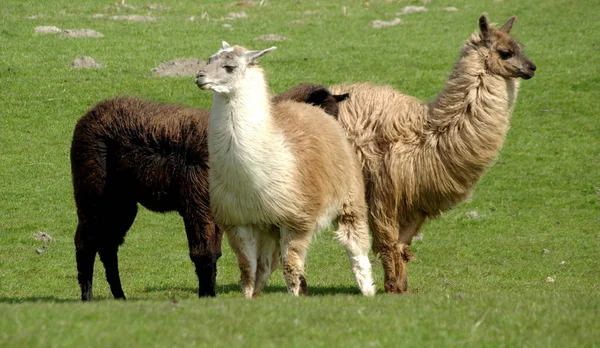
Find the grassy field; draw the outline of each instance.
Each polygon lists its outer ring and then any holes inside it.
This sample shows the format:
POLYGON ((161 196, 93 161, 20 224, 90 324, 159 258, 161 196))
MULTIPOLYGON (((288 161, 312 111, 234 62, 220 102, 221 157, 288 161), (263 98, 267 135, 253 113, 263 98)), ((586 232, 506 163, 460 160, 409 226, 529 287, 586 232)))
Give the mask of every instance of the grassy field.
POLYGON ((4 0, 0 9, 0 346, 282 346, 461 346, 599 346, 600 336, 600 114, 597 109, 600 96, 600 4, 596 1, 434 0, 425 13, 399 15, 402 25, 374 30, 369 24, 373 20, 392 20, 405 5, 422 5, 421 1, 266 1, 266 6, 238 7, 235 2, 163 1, 164 9, 149 10, 141 0, 126 1, 135 9, 115 5, 115 1, 50 1, 4 0), (418 259, 409 264, 409 283, 413 293, 406 296, 384 295, 380 263, 373 261, 379 294, 374 298, 360 297, 344 252, 328 231, 316 237, 308 255, 307 278, 312 296, 303 299, 287 297, 282 275, 275 274, 261 299, 243 301, 237 282, 239 276, 234 256, 226 244, 219 263, 217 299, 196 299, 197 283, 188 254, 183 223, 177 214, 156 214, 142 209, 119 253, 122 282, 128 302, 112 301, 100 262, 96 262, 95 303, 80 304, 72 239, 77 221, 73 202, 68 151, 74 125, 79 116, 99 100, 118 95, 134 95, 149 99, 210 108, 210 93, 200 91, 190 78, 152 78, 150 69, 167 60, 189 57, 206 58, 220 47, 221 40, 259 50, 274 43, 253 40, 260 35, 275 34, 289 38, 262 62, 275 93, 303 81, 327 84, 355 81, 387 83, 411 95, 431 100, 441 88, 459 52, 461 44, 477 27, 477 17, 484 11, 498 24, 515 14, 520 17, 512 32, 526 46, 526 53, 539 67, 535 78, 524 81, 502 153, 475 189, 472 199, 424 226, 424 239, 412 245, 418 259), (33 33, 35 26, 52 25, 64 29, 93 29, 104 34, 102 38, 68 38, 33 33), (72 69, 69 65, 77 56, 90 56, 106 66, 98 70, 72 69), (153 15, 157 22, 114 21, 110 15, 153 15), (45 246, 33 236, 41 230, 56 238, 45 246), (224 22, 217 19, 244 10, 248 17, 224 22), (453 5, 457 12, 441 11, 453 5), (105 18, 89 17, 102 12, 105 18))

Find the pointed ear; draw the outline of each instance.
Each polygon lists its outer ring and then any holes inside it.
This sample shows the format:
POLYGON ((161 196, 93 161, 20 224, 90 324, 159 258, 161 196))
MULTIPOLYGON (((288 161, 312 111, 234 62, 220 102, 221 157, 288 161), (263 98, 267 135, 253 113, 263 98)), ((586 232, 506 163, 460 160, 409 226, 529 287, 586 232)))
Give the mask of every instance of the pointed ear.
POLYGON ((349 99, 349 94, 347 93, 339 95, 332 95, 333 97, 338 103, 347 99, 348 97, 349 99))
POLYGON ((512 28, 513 25, 517 19, 517 16, 512 16, 501 28, 500 30, 508 34, 512 28))
POLYGON ((486 13, 483 13, 479 18, 479 27, 481 32, 484 39, 488 38, 490 34, 490 27, 486 13))
POLYGON ((225 50, 230 48, 230 46, 226 41, 222 41, 222 48, 220 49, 225 50))
POLYGON ((245 54, 248 59, 248 64, 252 64, 253 63, 260 58, 270 52, 274 51, 277 48, 274 46, 261 51, 249 51, 245 53, 245 54))

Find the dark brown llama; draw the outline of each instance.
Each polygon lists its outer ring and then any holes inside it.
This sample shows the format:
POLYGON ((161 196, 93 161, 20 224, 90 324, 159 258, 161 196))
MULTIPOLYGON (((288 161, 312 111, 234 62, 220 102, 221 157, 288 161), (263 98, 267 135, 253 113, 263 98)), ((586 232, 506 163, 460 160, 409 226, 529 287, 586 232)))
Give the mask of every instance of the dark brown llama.
MULTIPOLYGON (((75 127, 71 149, 71 163, 75 200, 79 221, 75 235, 76 259, 82 301, 93 300, 92 287, 94 263, 97 252, 102 261, 113 296, 118 299, 125 299, 119 276, 117 251, 136 216, 138 203, 153 211, 159 212, 176 211, 183 217, 188 240, 191 259, 194 263, 199 285, 198 296, 215 296, 216 265, 221 253, 222 233, 211 218, 208 191, 208 163, 207 132, 209 111, 199 109, 141 100, 136 98, 119 97, 100 102, 80 118, 75 127)), ((337 98, 332 97, 324 87, 302 85, 285 92, 288 99, 301 100, 337 112, 337 98)))

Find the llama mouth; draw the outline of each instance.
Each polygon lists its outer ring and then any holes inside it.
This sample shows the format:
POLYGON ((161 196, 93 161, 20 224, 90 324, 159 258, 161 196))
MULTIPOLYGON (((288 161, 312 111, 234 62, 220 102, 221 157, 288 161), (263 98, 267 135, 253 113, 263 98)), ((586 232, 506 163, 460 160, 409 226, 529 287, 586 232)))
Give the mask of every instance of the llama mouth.
POLYGON ((201 82, 197 80, 196 81, 197 86, 201 89, 206 90, 210 89, 211 85, 210 82, 201 82))
POLYGON ((519 74, 521 78, 526 79, 526 80, 532 78, 535 74, 536 73, 532 70, 519 70, 519 74))

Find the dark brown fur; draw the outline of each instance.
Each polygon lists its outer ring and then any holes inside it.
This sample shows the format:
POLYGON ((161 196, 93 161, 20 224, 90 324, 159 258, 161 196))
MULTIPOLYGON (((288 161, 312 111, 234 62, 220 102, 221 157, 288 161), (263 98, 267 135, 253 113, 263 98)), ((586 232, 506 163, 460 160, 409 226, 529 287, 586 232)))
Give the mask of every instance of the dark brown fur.
POLYGON ((337 119, 337 115, 339 114, 339 108, 338 103, 348 98, 349 94, 348 93, 337 95, 331 94, 328 89, 323 86, 307 83, 301 83, 293 88, 280 94, 272 99, 275 103, 285 100, 290 100, 299 102, 303 102, 323 108, 325 112, 333 116, 337 119))
MULTIPOLYGON (((79 221, 75 235, 77 267, 82 300, 92 300, 93 266, 97 252, 104 265, 107 279, 114 297, 124 299, 119 274, 117 252, 136 216, 138 203, 156 212, 177 211, 183 217, 189 244, 190 258, 194 262, 199 283, 198 296, 215 296, 216 264, 221 254, 222 233, 215 224, 210 214, 208 190, 208 167, 207 132, 209 111, 199 109, 140 100, 136 98, 120 97, 101 102, 81 117, 75 128, 71 149, 71 164, 75 199, 79 221)), ((327 98, 321 98, 323 87, 315 86, 312 90, 304 85, 285 92, 289 99, 314 100, 313 90, 319 91, 318 99, 324 109, 337 112, 337 107, 327 104, 335 101, 327 98)))

